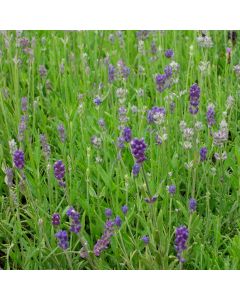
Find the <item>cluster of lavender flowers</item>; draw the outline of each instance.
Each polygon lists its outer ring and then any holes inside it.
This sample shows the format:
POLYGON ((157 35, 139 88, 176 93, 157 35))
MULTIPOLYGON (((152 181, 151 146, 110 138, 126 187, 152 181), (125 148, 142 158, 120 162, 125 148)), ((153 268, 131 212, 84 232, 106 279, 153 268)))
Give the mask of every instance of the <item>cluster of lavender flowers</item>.
POLYGON ((140 170, 142 164, 146 159, 145 153, 147 146, 145 143, 144 138, 139 139, 135 138, 131 141, 131 150, 134 157, 136 161, 135 165, 133 167, 132 172, 134 176, 137 176, 140 170))
POLYGON ((18 150, 15 151, 13 156, 13 160, 16 168, 20 170, 23 169, 25 164, 24 153, 23 151, 18 149, 18 150))
POLYGON ((63 160, 59 160, 54 163, 54 173, 55 177, 58 181, 60 186, 65 187, 65 183, 63 179, 65 174, 65 166, 63 162, 61 161, 63 160))
POLYGON ((186 250, 187 246, 187 242, 189 234, 189 232, 186 226, 181 226, 177 228, 176 227, 175 236, 175 249, 177 253, 177 257, 180 263, 184 263, 185 261, 185 260, 182 255, 184 250, 186 250))
POLYGON ((114 231, 114 225, 115 225, 114 221, 110 220, 107 220, 105 224, 105 229, 103 234, 99 240, 97 242, 94 247, 94 252, 95 256, 100 256, 100 255, 102 252, 103 251, 108 248, 108 247, 110 243, 112 235, 113 237, 114 231))
POLYGON ((167 49, 165 52, 166 59, 167 58, 173 58, 174 54, 174 51, 171 49, 167 49))
POLYGON ((108 71, 108 79, 109 83, 113 83, 115 79, 120 79, 118 80, 124 79, 122 80, 127 80, 130 74, 130 68, 126 66, 123 60, 119 60, 116 67, 108 62, 107 61, 108 71))
POLYGON ((155 106, 151 108, 153 109, 148 110, 147 116, 148 122, 149 124, 153 123, 158 124, 162 124, 164 122, 165 118, 166 112, 165 108, 161 107, 159 107, 155 106))
POLYGON ((170 195, 173 196, 175 195, 176 191, 176 186, 174 185, 169 185, 171 186, 167 186, 167 189, 170 195))
POLYGON ((195 212, 197 207, 197 203, 196 199, 192 198, 190 198, 189 203, 189 209, 191 213, 195 212))
POLYGON ((33 60, 33 53, 35 45, 35 40, 33 37, 31 41, 26 37, 22 37, 21 35, 17 35, 17 42, 16 40, 17 47, 20 47, 23 53, 29 55, 29 59, 33 60))
POLYGON ((59 213, 54 213, 52 216, 52 225, 56 226, 60 225, 61 221, 61 218, 59 213))
POLYGON ((202 161, 202 162, 206 160, 207 158, 207 153, 208 151, 206 147, 202 147, 200 150, 200 161, 202 161))
MULTIPOLYGON (((127 127, 124 127, 120 136, 118 139, 118 147, 120 150, 120 152, 124 148, 124 144, 125 142, 128 143, 131 141, 132 137, 132 133, 131 128, 127 127)), ((121 154, 121 153, 119 153, 119 158, 121 154)))
POLYGON ((209 104, 208 106, 206 115, 207 119, 208 126, 211 127, 216 123, 215 118, 215 113, 214 106, 213 104, 209 104))
POLYGON ((190 103, 189 112, 192 114, 197 114, 197 113, 199 109, 199 106, 200 90, 199 85, 198 87, 197 83, 194 83, 190 88, 190 103))
POLYGON ((67 215, 71 220, 71 224, 70 231, 75 233, 79 233, 80 229, 81 229, 80 218, 80 214, 72 207, 70 207, 67 211, 66 213, 67 215))
MULTIPOLYGON (((15 168, 19 170, 20 179, 19 186, 20 188, 24 188, 24 184, 25 176, 24 171, 25 161, 25 157, 24 153, 21 149, 17 149, 17 145, 14 139, 13 139, 9 141, 9 143, 10 153, 12 157, 13 165, 15 168)), ((17 204, 17 197, 14 184, 14 171, 12 167, 8 167, 3 164, 3 170, 5 174, 5 182, 6 184, 9 188, 10 198, 15 202, 13 203, 17 204)))
POLYGON ((67 231, 63 230, 58 231, 55 235, 55 236, 58 240, 58 246, 64 250, 65 250, 69 247, 68 236, 67 231))
MULTIPOLYGON (((111 237, 114 235, 115 227, 115 226, 120 227, 121 227, 122 221, 120 217, 121 216, 116 216, 115 220, 112 220, 110 219, 112 215, 112 210, 108 208, 108 209, 105 210, 105 214, 107 218, 107 220, 105 223, 104 233, 103 234, 100 239, 98 239, 94 247, 93 251, 96 257, 100 256, 101 253, 109 247, 111 241, 111 237)), ((124 215, 126 215, 128 211, 128 209, 127 205, 125 205, 122 207, 122 211, 124 215)))
POLYGON ((172 78, 173 70, 171 66, 169 65, 167 66, 166 66, 164 70, 164 74, 157 74, 155 78, 156 86, 157 84, 157 89, 159 92, 163 92, 166 88, 169 88, 172 84, 172 78))
MULTIPOLYGON (((78 234, 81 228, 80 219, 80 214, 72 207, 71 207, 67 210, 66 215, 71 219, 70 232, 78 234)), ((63 230, 59 230, 55 235, 55 236, 58 240, 58 246, 64 250, 66 250, 69 246, 68 238, 68 234, 67 231, 63 230)), ((55 226, 59 226, 61 222, 60 214, 58 213, 54 213, 52 216, 52 225, 55 226)))
POLYGON ((115 67, 111 64, 109 64, 108 67, 108 79, 109 83, 110 83, 114 82, 115 78, 115 67))

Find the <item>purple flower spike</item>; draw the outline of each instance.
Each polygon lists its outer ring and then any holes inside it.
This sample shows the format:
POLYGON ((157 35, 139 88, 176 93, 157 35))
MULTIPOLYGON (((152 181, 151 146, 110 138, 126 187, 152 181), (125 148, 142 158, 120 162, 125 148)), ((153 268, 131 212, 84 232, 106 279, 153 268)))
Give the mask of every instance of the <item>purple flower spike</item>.
POLYGON ((206 147, 202 147, 200 150, 200 159, 201 161, 205 161, 207 158, 207 148, 206 147))
POLYGON ((68 241, 68 235, 66 231, 64 230, 62 230, 58 232, 55 235, 55 236, 58 240, 58 246, 64 250, 66 250, 68 247, 69 246, 68 241))
POLYGON ((156 81, 157 89, 159 92, 163 92, 165 90, 166 86, 166 82, 167 78, 166 74, 158 74, 155 79, 156 81))
POLYGON ((24 159, 24 152, 20 150, 16 150, 14 153, 14 158, 13 156, 14 163, 16 167, 16 168, 21 169, 25 168, 24 167, 25 162, 24 159))
POLYGON ((148 111, 147 115, 148 123, 152 124, 150 123, 161 123, 163 121, 166 114, 165 108, 161 107, 153 106, 155 107, 151 107, 153 108, 149 110, 148 111))
POLYGON ((145 161, 146 159, 145 153, 147 145, 145 143, 144 139, 138 139, 136 138, 132 140, 131 145, 132 153, 135 158, 137 163, 141 163, 145 161))
POLYGON ((27 105, 28 99, 25 97, 24 96, 21 100, 22 111, 25 112, 27 111, 27 105))
POLYGON ((198 83, 194 83, 190 88, 190 104, 195 107, 199 105, 200 91, 200 89, 198 85, 196 84, 198 83))
POLYGON ((122 206, 122 211, 124 215, 126 215, 128 211, 128 207, 129 206, 126 205, 122 206))
POLYGON ((189 209, 192 214, 194 211, 196 211, 197 206, 197 202, 194 198, 190 198, 189 203, 189 209))
POLYGON ((139 174, 141 166, 142 165, 137 163, 135 164, 134 165, 132 169, 132 172, 133 176, 137 176, 139 174))
POLYGON ((95 256, 100 256, 100 255, 104 250, 108 248, 109 245, 114 232, 114 228, 115 222, 108 220, 105 224, 105 228, 104 232, 102 236, 97 242, 94 247, 94 252, 95 256))
POLYGON ((121 227, 122 221, 120 217, 118 216, 116 216, 115 221, 115 225, 119 227, 121 227))
POLYGON ((66 214, 69 218, 71 216, 74 211, 75 211, 73 207, 71 205, 71 208, 70 206, 66 212, 66 214))
POLYGON ((81 228, 80 219, 80 214, 72 207, 70 207, 67 211, 66 213, 67 215, 71 220, 71 222, 70 231, 77 234, 77 232, 78 234, 81 228))
POLYGON ((115 67, 111 64, 109 64, 108 67, 108 79, 109 83, 112 83, 114 81, 115 77, 115 67))
POLYGON ((190 88, 190 92, 189 90, 190 96, 190 103, 189 112, 192 114, 197 114, 198 110, 199 110, 198 105, 199 107, 200 90, 199 85, 198 87, 197 83, 194 83, 190 88))
POLYGON ((145 245, 149 244, 149 237, 146 235, 142 237, 141 240, 143 241, 145 245))
POLYGON ((102 99, 98 97, 97 97, 92 101, 96 104, 95 105, 99 106, 102 102, 102 99))
POLYGON ((60 225, 60 215, 58 213, 54 213, 52 216, 52 225, 56 226, 60 225))
POLYGON ((123 149, 124 147, 124 141, 125 141, 124 137, 120 136, 119 138, 118 136, 118 141, 117 145, 119 149, 123 149))
POLYGON ((103 128, 104 126, 105 128, 105 120, 101 118, 101 119, 98 120, 98 122, 99 126, 103 128))
POLYGON ((108 219, 109 218, 112 216, 112 210, 110 208, 106 208, 108 209, 105 209, 105 215, 108 219))
POLYGON ((177 252, 177 257, 180 263, 181 261, 181 263, 185 262, 185 260, 182 256, 182 252, 187 248, 187 242, 189 234, 189 232, 186 226, 181 226, 177 228, 176 229, 175 234, 176 238, 175 239, 175 248, 177 252))
POLYGON ((174 55, 174 51, 171 49, 169 49, 165 51, 165 54, 166 58, 172 58, 174 55))
POLYGON ((57 180, 61 181, 63 178, 65 174, 65 167, 62 161, 60 160, 59 160, 55 162, 54 167, 54 174, 57 180))
POLYGON ((215 114, 214 107, 213 105, 209 105, 208 108, 206 116, 207 118, 208 126, 211 127, 215 124, 216 120, 215 122, 215 114))
POLYGON ((174 185, 170 185, 168 188, 168 192, 173 196, 176 192, 176 186, 174 185))
POLYGON ((130 128, 129 127, 125 127, 123 131, 123 137, 125 141, 125 142, 129 143, 131 141, 132 137, 132 132, 130 128))
POLYGON ((168 66, 165 67, 164 71, 167 78, 170 78, 172 76, 173 72, 172 67, 168 65, 168 66))

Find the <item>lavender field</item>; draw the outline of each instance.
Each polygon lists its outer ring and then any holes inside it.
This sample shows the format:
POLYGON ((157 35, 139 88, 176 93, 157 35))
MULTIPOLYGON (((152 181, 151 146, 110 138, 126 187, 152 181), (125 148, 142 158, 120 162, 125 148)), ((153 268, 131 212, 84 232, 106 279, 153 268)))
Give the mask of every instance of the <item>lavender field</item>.
POLYGON ((2 31, 0 35, 0 252, 0 268, 4 270, 44 270, 48 269, 101 270, 165 270, 240 269, 240 85, 240 31, 143 31, 2 31))

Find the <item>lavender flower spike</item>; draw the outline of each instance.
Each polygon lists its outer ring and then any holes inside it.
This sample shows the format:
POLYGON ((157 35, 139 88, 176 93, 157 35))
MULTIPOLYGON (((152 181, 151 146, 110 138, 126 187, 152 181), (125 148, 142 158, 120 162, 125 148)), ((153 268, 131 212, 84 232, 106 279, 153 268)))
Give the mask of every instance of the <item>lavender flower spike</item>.
POLYGON ((123 205, 121 209, 123 213, 125 215, 126 215, 128 211, 128 207, 129 206, 125 205, 124 206, 123 205))
POLYGON ((66 231, 64 230, 62 230, 58 232, 55 235, 55 236, 58 240, 58 246, 64 250, 66 250, 68 247, 69 246, 68 241, 68 235, 66 231))
POLYGON ((148 122, 149 124, 153 123, 160 124, 164 121, 164 118, 166 114, 165 108, 161 107, 154 106, 154 107, 151 108, 153 109, 148 110, 147 116, 148 122))
POLYGON ((104 232, 102 236, 97 242, 94 247, 94 252, 95 256, 100 256, 101 253, 106 249, 107 249, 110 243, 111 237, 112 237, 114 232, 114 228, 115 222, 110 220, 107 220, 105 224, 105 228, 104 232))
POLYGON ((116 216, 115 221, 114 221, 116 226, 121 227, 122 221, 120 217, 118 216, 116 216))
POLYGON ((125 142, 129 143, 131 140, 132 136, 132 132, 130 128, 129 127, 125 127, 123 131, 123 137, 125 141, 125 142))
POLYGON ((70 218, 71 222, 70 231, 76 233, 76 234, 79 233, 80 229, 81 229, 80 218, 80 214, 72 207, 70 207, 67 211, 66 213, 69 218, 70 218))
POLYGON ((112 216, 112 210, 110 208, 106 208, 108 209, 105 209, 105 215, 108 219, 109 218, 112 216))
POLYGON ((168 192, 173 196, 176 192, 176 186, 174 185, 170 185, 168 188, 168 192))
POLYGON ((140 139, 134 138, 131 143, 131 147, 132 153, 134 157, 135 158, 137 163, 141 163, 145 161, 146 159, 145 153, 147 145, 145 143, 144 138, 140 139))
POLYGON ((13 156, 14 163, 16 167, 16 168, 21 169, 25 168, 24 167, 25 162, 24 159, 24 152, 20 150, 16 150, 14 153, 14 158, 13 156))
POLYGON ((194 211, 196 211, 197 206, 197 202, 194 198, 190 198, 189 203, 189 209, 192 214, 194 211))
POLYGON ((52 216, 52 225, 56 226, 59 225, 60 225, 60 215, 58 213, 54 213, 52 216))
POLYGON ((21 100, 21 107, 23 112, 26 112, 27 110, 27 105, 28 99, 25 97, 24 96, 21 100))
POLYGON ((185 260, 182 256, 183 251, 187 248, 187 242, 189 234, 189 232, 186 226, 181 226, 177 228, 176 227, 175 236, 176 236, 175 241, 175 248, 177 252, 177 257, 180 263, 186 262, 185 261, 185 260))
POLYGON ((59 160, 55 162, 54 167, 54 174, 57 180, 61 181, 63 178, 65 174, 65 167, 62 161, 60 160, 59 160))
POLYGON ((207 118, 208 126, 211 127, 214 125, 216 121, 215 120, 215 116, 214 105, 210 104, 209 106, 208 104, 208 108, 206 116, 207 118))
POLYGON ((166 58, 172 58, 174 55, 174 51, 171 49, 169 49, 165 51, 165 54, 166 58))
POLYGON ((134 165, 132 169, 132 172, 133 176, 137 176, 139 174, 141 166, 142 165, 137 163, 135 164, 134 165))
POLYGON ((200 150, 200 159, 201 161, 205 161, 207 159, 206 155, 207 157, 207 148, 206 147, 202 147, 200 150))
POLYGON ((115 78, 115 67, 111 64, 109 64, 108 67, 108 80, 111 84, 114 80, 115 78))
POLYGON ((146 235, 141 238, 141 239, 144 243, 146 246, 149 242, 149 237, 146 235))
POLYGON ((200 89, 198 85, 196 84, 198 83, 194 83, 190 88, 190 92, 189 90, 190 96, 190 105, 189 110, 191 114, 196 114, 198 111, 199 102, 200 94, 200 89))

